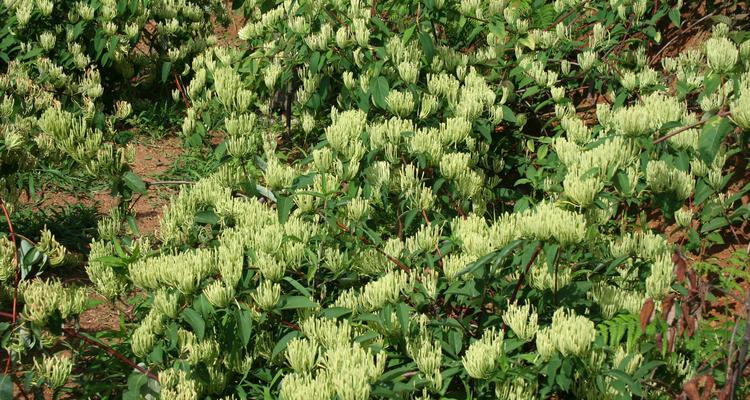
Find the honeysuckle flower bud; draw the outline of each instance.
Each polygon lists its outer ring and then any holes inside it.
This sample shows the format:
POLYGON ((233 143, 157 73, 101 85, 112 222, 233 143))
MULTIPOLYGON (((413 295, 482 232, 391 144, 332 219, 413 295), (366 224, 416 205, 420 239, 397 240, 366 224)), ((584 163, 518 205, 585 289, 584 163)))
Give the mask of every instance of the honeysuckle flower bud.
POLYGON ((440 128, 440 134, 441 140, 444 145, 454 145, 463 141, 468 137, 471 132, 472 126, 471 122, 462 117, 452 117, 447 119, 445 123, 441 123, 440 128))
POLYGON ((427 336, 422 336, 415 342, 407 341, 407 351, 410 356, 415 362, 420 372, 424 375, 425 379, 431 382, 433 387, 438 391, 442 386, 442 377, 440 374, 440 367, 442 363, 442 353, 440 343, 436 341, 431 341, 427 336))
POLYGON ((591 140, 591 131, 582 120, 574 116, 565 116, 560 120, 560 125, 566 133, 568 140, 572 141, 579 145, 585 145, 591 140))
POLYGON ((65 261, 67 250, 58 242, 56 240, 50 231, 45 227, 41 232, 41 236, 39 241, 35 246, 38 251, 48 256, 50 265, 54 267, 60 265, 65 261))
POLYGON ((39 37, 39 41, 40 45, 43 49, 48 51, 48 50, 52 49, 55 45, 56 39, 55 35, 51 32, 43 32, 39 37))
POLYGON ((670 192, 674 193, 678 199, 683 200, 687 198, 692 194, 695 183, 690 174, 669 166, 667 163, 661 160, 655 160, 649 162, 647 166, 646 177, 647 183, 652 190, 657 193, 670 192))
POLYGON ((419 119, 425 119, 435 112, 438 108, 438 101, 437 97, 425 93, 422 97, 421 102, 419 114, 419 119))
POLYGON ((370 32, 364 19, 359 18, 352 21, 352 25, 355 39, 358 45, 363 48, 365 48, 369 45, 370 32))
MULTIPOLYGON (((574 116, 576 112, 575 107, 570 103, 567 102, 555 104, 555 115, 559 120, 566 116, 574 116)), ((518 115, 524 115, 523 113, 518 115)))
POLYGON ((178 300, 179 302, 179 294, 175 293, 171 293, 165 289, 159 289, 154 296, 152 308, 155 311, 170 318, 177 318, 179 307, 178 300))
POLYGON ((467 153, 448 153, 443 156, 440 161, 440 170, 443 176, 447 179, 455 179, 468 168, 471 157, 471 155, 467 153))
POLYGON ((692 222, 693 215, 693 211, 689 209, 681 208, 675 212, 674 216, 677 223, 680 227, 684 228, 688 228, 691 226, 692 222))
POLYGON ((550 270, 545 262, 537 262, 532 265, 529 276, 529 281, 533 287, 539 290, 550 290, 557 291, 568 285, 572 279, 572 273, 570 268, 560 268, 550 271, 550 270))
POLYGON ((129 102, 125 101, 117 101, 115 104, 115 117, 119 119, 124 119, 128 117, 132 112, 132 107, 129 102))
POLYGON ((350 35, 349 28, 342 26, 336 32, 335 40, 338 47, 343 49, 348 47, 352 45, 354 41, 350 35))
POLYGON ((525 237, 532 237, 538 240, 548 240, 553 238, 562 244, 578 243, 582 241, 584 237, 586 228, 585 219, 583 215, 561 209, 554 205, 548 202, 543 202, 532 209, 528 209, 518 215, 517 226, 520 230, 521 235, 525 237))
POLYGON ((264 70, 263 75, 264 82, 267 88, 273 90, 279 77, 281 76, 282 70, 282 66, 277 62, 273 62, 268 65, 264 70))
POLYGON ((644 15, 646 10, 648 6, 647 0, 635 0, 632 5, 634 15, 636 20, 638 20, 644 15))
POLYGON ((601 308, 603 316, 608 319, 613 317, 617 313, 623 309, 634 314, 639 314, 645 299, 642 293, 635 292, 626 290, 622 288, 602 283, 595 283, 587 294, 588 297, 596 302, 601 308))
POLYGON ((39 10, 40 14, 46 17, 50 16, 51 15, 54 8, 54 4, 52 0, 38 0, 34 3, 36 3, 36 9, 39 10))
POLYGON ((537 350, 543 359, 547 359, 551 356, 550 349, 550 344, 565 357, 572 355, 581 356, 587 353, 596 336, 596 329, 593 323, 585 317, 576 315, 574 311, 561 308, 554 313, 551 326, 538 332, 537 337, 537 350))
POLYGON ((346 207, 346 211, 347 217, 350 221, 359 221, 366 218, 370 211, 370 205, 368 200, 364 198, 360 197, 356 197, 349 202, 346 207))
POLYGON ((68 357, 58 354, 51 357, 44 355, 40 364, 35 358, 34 362, 34 366, 37 373, 40 377, 46 381, 50 388, 58 388, 64 386, 67 382, 73 366, 73 362, 70 357, 68 357))
POLYGON ((365 285, 360 294, 360 303, 362 308, 366 311, 370 312, 378 310, 389 303, 394 303, 399 299, 401 294, 413 289, 413 283, 410 277, 403 271, 397 272, 390 272, 380 278, 365 285))
POLYGON ((327 399, 332 397, 335 394, 333 385, 331 384, 329 374, 319 374, 314 378, 308 374, 293 373, 284 376, 281 382, 279 394, 280 399, 285 400, 327 399))
POLYGON ((195 380, 189 378, 187 372, 183 370, 169 369, 159 372, 160 392, 160 397, 174 399, 197 400, 199 397, 198 386, 195 380))
POLYGON ((308 19, 304 16, 295 16, 290 18, 288 24, 291 30, 295 33, 299 35, 306 35, 310 30, 310 25, 308 19))
POLYGON ((267 186, 273 189, 285 188, 290 186, 297 175, 294 168, 278 161, 276 158, 271 158, 267 163, 267 168, 264 175, 267 186))
POLYGON ((401 117, 405 117, 412 113, 415 103, 411 92, 403 92, 395 90, 391 90, 385 100, 390 111, 401 117))
POLYGON ((731 118, 734 123, 745 131, 750 131, 750 84, 746 84, 741 87, 739 96, 735 100, 730 103, 730 108, 731 118))
POLYGON ((275 307, 279 300, 281 295, 281 286, 268 280, 263 280, 252 295, 254 301, 263 311, 268 311, 275 307))
POLYGON ((583 71, 589 71, 595 63, 597 55, 594 51, 589 50, 581 53, 577 54, 577 60, 580 67, 583 71))
POLYGON ((699 104, 702 110, 706 113, 712 113, 720 109, 723 105, 724 101, 724 95, 720 92, 716 92, 712 94, 704 95, 700 96, 699 100, 699 104))
POLYGON ((646 295, 650 298, 657 300, 660 300, 669 293, 672 284, 674 265, 669 254, 665 254, 656 258, 651 267, 651 274, 646 279, 646 295))
POLYGON ((739 53, 737 48, 730 40, 725 37, 713 37, 705 42, 705 48, 708 66, 714 71, 718 73, 727 73, 733 68, 737 61, 739 53))
POLYGON ((287 361, 292 369, 296 372, 301 373, 311 371, 314 367, 316 363, 318 354, 318 345, 314 342, 308 339, 300 338, 295 338, 288 343, 285 354, 287 361))
POLYGON ((582 208, 586 208, 592 204, 596 197, 603 188, 604 184, 597 176, 591 176, 586 178, 582 178, 581 171, 575 171, 567 174, 563 182, 566 196, 572 200, 577 205, 582 208))
POLYGON ((476 379, 487 379, 497 366, 498 358, 503 355, 503 335, 502 331, 497 332, 494 328, 490 328, 483 333, 482 338, 470 344, 462 360, 462 364, 470 376, 476 379))
POLYGON ((141 325, 132 332, 131 339, 131 349, 136 356, 142 358, 148 355, 153 349, 156 338, 151 329, 145 325, 141 325))
POLYGON ((624 370, 627 374, 631 375, 635 373, 640 366, 644 359, 641 353, 630 354, 620 345, 614 355, 612 363, 613 367, 624 370), (627 364, 623 365, 623 363, 628 356, 631 356, 627 364))
POLYGON ((476 259, 469 255, 463 254, 452 253, 444 257, 443 262, 443 273, 450 282, 455 281, 458 277, 458 273, 467 267, 467 266, 476 259))
POLYGON ((445 99, 450 104, 457 102, 460 83, 455 77, 444 73, 427 75, 428 87, 428 91, 432 94, 445 99))
POLYGON ((351 91, 356 87, 357 82, 352 72, 350 71, 346 71, 342 73, 342 79, 346 88, 351 91))
POLYGON ((506 311, 502 317, 503 321, 515 334, 519 339, 525 342, 531 341, 535 336, 538 330, 538 315, 531 305, 527 304, 521 306, 516 303, 511 304, 509 303, 506 311))
POLYGON ((220 281, 215 281, 204 288, 203 292, 209 302, 216 308, 225 308, 234 297, 234 288, 220 281))
POLYGON ((555 103, 558 103, 564 99, 565 93, 565 88, 556 86, 553 86, 550 90, 552 98, 555 103))
POLYGON ((712 27, 712 37, 718 37, 716 38, 726 37, 728 34, 730 29, 728 25, 724 23, 720 23, 715 25, 712 27))
POLYGON ((556 334, 551 327, 546 327, 541 329, 537 332, 536 339, 536 349, 538 353, 542 360, 546 361, 550 359, 554 355, 556 348, 556 343, 554 335, 556 334))
MULTIPOLYGON (((513 400, 522 400, 535 398, 536 394, 536 386, 520 377, 517 378, 505 380, 502 385, 498 384, 496 387, 496 395, 498 399, 513 400)), ((558 2, 554 3, 558 5, 558 2)))
POLYGON ((660 77, 657 72, 657 71, 649 67, 645 67, 638 75, 638 84, 640 89, 644 89, 656 85, 660 82, 660 77))
POLYGON ((710 168, 706 176, 706 180, 713 189, 718 191, 722 188, 723 184, 723 177, 720 169, 716 168, 710 168))
POLYGON ((621 85, 628 91, 633 91, 638 85, 638 78, 636 74, 632 71, 625 71, 622 75, 620 81, 621 85))
POLYGON ((622 108, 612 111, 611 120, 612 124, 618 132, 626 136, 641 136, 645 133, 649 132, 650 125, 649 120, 651 114, 646 108, 638 106, 622 108))
POLYGON ((596 23, 592 29, 592 34, 590 38, 590 47, 595 48, 601 43, 607 39, 609 33, 605 27, 600 23, 596 23))
POLYGON ((419 67, 418 63, 405 61, 398 65, 398 72, 400 76, 405 82, 410 83, 415 83, 418 77, 419 73, 419 67))

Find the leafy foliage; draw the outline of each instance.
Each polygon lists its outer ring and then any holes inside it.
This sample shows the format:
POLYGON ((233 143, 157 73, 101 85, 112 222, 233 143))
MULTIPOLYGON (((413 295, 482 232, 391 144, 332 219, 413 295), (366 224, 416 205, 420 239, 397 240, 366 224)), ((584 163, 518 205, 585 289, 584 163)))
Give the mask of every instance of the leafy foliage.
MULTIPOLYGON (((653 57, 667 20, 679 26, 681 2, 543 0, 450 2, 431 0, 365 3, 356 1, 234 2, 248 19, 239 33, 243 47, 209 46, 185 64, 185 76, 193 77, 183 91, 189 105, 180 131, 188 147, 208 147, 214 171, 180 192, 165 209, 157 239, 122 234, 120 210, 102 220, 85 269, 96 293, 114 301, 137 291, 136 323, 125 327, 129 356, 158 375, 158 383, 137 370, 127 378, 127 399, 157 394, 163 398, 549 398, 670 398, 720 374, 705 370, 713 329, 693 315, 704 307, 705 287, 682 254, 725 242, 722 235, 747 220, 747 207, 735 205, 750 186, 728 192, 731 159, 747 160, 750 46, 745 33, 716 23, 706 44, 673 57, 653 57), (662 219, 683 236, 679 245, 649 228, 647 222, 662 219), (222 143, 213 145, 216 130, 224 133, 222 143)), ((79 290, 41 279, 22 286, 25 322, 41 340, 85 308, 79 290), (55 293, 55 303, 33 297, 40 289, 55 293)), ((36 371, 48 386, 63 386, 72 365, 70 359, 44 355, 36 371)), ((130 193, 145 193, 149 187, 123 164, 117 178, 130 193)), ((7 240, 6 271, 12 276, 12 243, 7 240)), ((725 278, 720 287, 731 288, 735 279, 725 278)), ((729 391, 738 384, 718 380, 729 391)))

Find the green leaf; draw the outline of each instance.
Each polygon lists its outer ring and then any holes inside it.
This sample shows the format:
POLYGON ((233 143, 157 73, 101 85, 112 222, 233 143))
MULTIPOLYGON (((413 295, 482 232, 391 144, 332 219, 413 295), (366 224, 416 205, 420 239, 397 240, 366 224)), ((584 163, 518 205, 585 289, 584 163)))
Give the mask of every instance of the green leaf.
POLYGON ((327 318, 336 319, 346 315, 352 314, 352 310, 348 308, 340 307, 330 307, 332 308, 327 308, 321 311, 321 315, 327 318))
POLYGON ((402 37, 402 42, 404 43, 408 43, 411 38, 412 37, 417 26, 417 24, 415 24, 405 30, 402 37))
POLYGON ((249 342, 252 332, 252 317, 249 311, 244 309, 238 309, 236 312, 236 316, 238 328, 239 337, 243 346, 246 346, 249 342))
POLYGON ((103 256, 91 261, 94 261, 99 262, 107 266, 114 267, 126 267, 127 263, 121 258, 114 256, 103 256))
POLYGON ((312 297, 312 295, 309 290, 297 281, 291 277, 286 277, 282 278, 289 283, 303 295, 307 297, 312 297))
POLYGON ((706 233, 714 231, 730 224, 726 217, 720 216, 722 217, 717 217, 713 219, 707 223, 701 226, 700 232, 705 234, 706 233))
POLYGON ((131 171, 128 171, 123 174, 122 178, 126 186, 131 189, 135 193, 142 194, 146 194, 146 186, 144 181, 137 175, 131 171))
POLYGON ((161 67, 161 79, 162 83, 166 82, 172 67, 172 63, 170 62, 164 62, 161 67))
POLYGON ((679 28, 681 23, 680 10, 679 8, 675 7, 670 10, 668 15, 670 20, 675 27, 679 28))
POLYGON ((275 358, 277 355, 286 349, 288 342, 300 335, 299 331, 291 331, 281 338, 274 347, 271 355, 271 359, 275 358))
POLYGON ((13 382, 11 376, 6 374, 0 374, 0 398, 7 399, 13 399, 13 382))
POLYGON ((407 305, 402 302, 396 305, 396 315, 399 321, 401 332, 404 338, 408 338, 410 316, 411 314, 411 308, 407 305))
POLYGON ((219 216, 213 211, 203 211, 196 214, 194 218, 195 223, 199 224, 203 224, 214 225, 218 224, 220 220, 219 216))
POLYGON ((431 63, 434 56, 434 47, 431 36, 425 32, 419 32, 419 40, 426 57, 428 64, 431 63))
POLYGON ((311 301, 308 297, 302 296, 290 296, 281 299, 279 309, 285 310, 286 309, 316 308, 319 306, 316 302, 311 301))
POLYGON ((702 160, 708 164, 712 163, 719 149, 721 144, 725 137, 731 130, 732 126, 728 119, 714 115, 704 126, 699 141, 699 153, 702 160))
POLYGON ((205 322, 199 313, 195 310, 191 308, 186 308, 182 313, 182 319, 190 325, 199 340, 203 339, 205 331, 205 322))
POLYGON ((387 109, 386 97, 387 97, 390 90, 389 84, 386 78, 382 76, 377 77, 372 80, 370 89, 373 102, 381 109, 387 109))
POLYGON ((291 209, 294 203, 292 197, 289 197, 277 195, 277 206, 278 216, 279 222, 283 224, 287 221, 291 211, 291 209))
POLYGON ((706 183, 704 179, 699 179, 696 184, 695 188, 694 201, 695 205, 700 205, 712 195, 714 191, 712 187, 706 183))

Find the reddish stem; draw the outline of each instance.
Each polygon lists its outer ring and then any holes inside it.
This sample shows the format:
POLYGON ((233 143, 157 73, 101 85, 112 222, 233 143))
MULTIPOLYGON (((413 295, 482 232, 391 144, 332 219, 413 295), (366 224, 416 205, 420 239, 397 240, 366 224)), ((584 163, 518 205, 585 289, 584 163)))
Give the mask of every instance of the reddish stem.
POLYGON ((181 94, 187 108, 190 108, 190 103, 188 98, 180 82, 176 73, 177 72, 173 72, 174 80, 175 78, 175 83, 180 93, 181 94))
MULTIPOLYGON (((15 232, 8 211, 2 198, 0 198, 0 207, 6 219, 9 230, 9 233, 14 246, 14 257, 16 270, 14 282, 14 290, 12 306, 12 316, 11 314, 12 323, 15 324, 17 319, 17 309, 18 287, 20 276, 19 260, 18 249, 15 232)), ((5 373, 8 374, 11 369, 12 357, 9 350, 5 368, 5 373)))
MULTIPOLYGON (((529 271, 531 266, 540 252, 542 248, 541 242, 536 248, 533 253, 526 266, 525 267, 524 271, 519 278, 514 290, 510 299, 510 304, 515 303, 516 297, 522 286, 526 276, 529 271)), ((505 332, 507 328, 506 324, 503 322, 502 326, 502 330, 505 332)))
POLYGON ((133 361, 127 358, 112 348, 79 332, 69 328, 64 328, 63 331, 69 336, 76 337, 89 344, 103 350, 110 355, 116 358, 150 378, 158 382, 159 381, 158 376, 154 374, 150 371, 140 366, 133 361))
MULTIPOLYGON (((405 271, 409 271, 409 267, 404 264, 399 260, 389 255, 382 250, 374 246, 373 247, 376 251, 387 258, 391 262, 398 266, 401 269, 405 271)), ((347 226, 342 223, 337 221, 336 223, 339 228, 346 233, 350 233, 351 231, 347 226)), ((372 243, 364 237, 359 238, 364 244, 369 245, 372 243)))

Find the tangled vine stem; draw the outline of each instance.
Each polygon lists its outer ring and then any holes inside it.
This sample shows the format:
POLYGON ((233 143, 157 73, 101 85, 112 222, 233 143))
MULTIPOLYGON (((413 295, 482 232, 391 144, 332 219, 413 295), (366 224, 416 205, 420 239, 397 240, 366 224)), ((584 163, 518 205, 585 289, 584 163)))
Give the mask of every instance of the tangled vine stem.
POLYGON ((91 338, 71 328, 63 328, 64 333, 69 336, 78 338, 88 344, 96 347, 102 350, 143 374, 149 378, 158 382, 159 382, 159 377, 149 370, 140 366, 120 353, 105 344, 91 338))
MULTIPOLYGON (((158 376, 153 373, 149 370, 140 366, 109 346, 97 340, 91 338, 71 328, 63 328, 63 332, 70 337, 75 337, 83 341, 88 344, 103 350, 110 355, 118 359, 124 363, 150 378, 158 382, 159 381, 158 376)), ((13 314, 8 312, 0 311, 0 317, 7 318, 13 318, 13 314)))
MULTIPOLYGON (((543 246, 540 242, 535 249, 525 267, 524 272, 520 276, 511 296, 509 300, 510 304, 514 304, 517 296, 525 280, 525 278, 529 271, 531 266, 541 251, 543 246)), ((507 329, 507 325, 503 321, 502 329, 504 333, 507 329)))
MULTIPOLYGON (((736 399, 736 387, 740 377, 747 366, 747 360, 748 348, 750 345, 750 290, 745 301, 746 318, 745 331, 742 340, 742 344, 739 350, 736 360, 734 360, 734 366, 731 360, 729 364, 727 388, 728 399, 732 400, 736 399)), ((735 326, 732 339, 733 341, 739 321, 735 326)), ((732 356, 730 346, 730 360, 732 356)))
POLYGON ((178 77, 177 73, 173 71, 173 74, 176 86, 178 89, 180 93, 185 104, 186 108, 190 108, 191 106, 190 102, 178 77))
MULTIPOLYGON (((20 276, 20 270, 19 257, 16 236, 10 216, 5 205, 4 199, 0 198, 0 205, 8 226, 9 232, 14 248, 15 273, 13 299, 11 320, 12 318, 12 324, 15 324, 17 320, 17 308, 18 288, 20 276)), ((9 373, 12 367, 11 353, 8 350, 8 356, 4 372, 9 373)))
MULTIPOLYGON (((393 263, 397 266, 404 271, 408 271, 411 269, 402 262, 396 258, 389 255, 382 250, 374 246, 373 247, 377 252, 386 257, 389 261, 393 263)), ((336 223, 339 228, 343 231, 347 233, 351 233, 351 230, 347 226, 342 223, 337 221, 336 223)), ((363 237, 359 238, 364 244, 368 245, 372 244, 370 241, 363 237)))
MULTIPOLYGON (((667 140, 677 135, 686 131, 704 124, 707 121, 698 121, 698 122, 685 126, 670 133, 664 136, 658 138, 653 141, 653 144, 657 144, 667 140)), ((715 114, 720 117, 725 117, 730 115, 730 111, 722 110, 715 114)))

